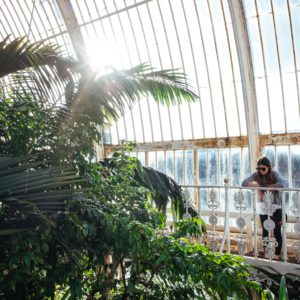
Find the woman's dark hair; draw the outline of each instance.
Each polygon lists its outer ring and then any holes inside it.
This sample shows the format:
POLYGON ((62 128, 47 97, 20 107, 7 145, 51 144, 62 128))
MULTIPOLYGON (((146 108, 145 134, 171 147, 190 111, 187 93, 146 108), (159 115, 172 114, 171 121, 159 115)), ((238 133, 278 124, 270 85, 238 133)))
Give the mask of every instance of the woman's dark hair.
POLYGON ((268 167, 269 171, 272 167, 271 166, 270 160, 266 157, 262 157, 258 159, 257 164, 258 165, 263 165, 267 167, 268 167))
POLYGON ((261 172, 257 172, 257 179, 256 179, 258 183, 262 186, 267 183, 267 185, 274 184, 275 182, 275 178, 270 161, 267 157, 262 157, 257 161, 257 165, 263 165, 267 167, 268 167, 268 173, 264 176, 263 176, 259 173, 261 172), (263 182, 263 177, 265 177, 266 180, 267 178, 267 182, 264 180, 263 182))

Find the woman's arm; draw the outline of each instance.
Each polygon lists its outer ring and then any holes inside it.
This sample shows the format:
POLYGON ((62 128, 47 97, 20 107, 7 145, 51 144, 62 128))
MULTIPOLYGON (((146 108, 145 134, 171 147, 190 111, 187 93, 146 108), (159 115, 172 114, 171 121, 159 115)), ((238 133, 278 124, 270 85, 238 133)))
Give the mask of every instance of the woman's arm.
POLYGON ((242 186, 247 187, 252 187, 259 186, 257 182, 256 181, 256 173, 254 173, 251 175, 242 182, 242 186))
POLYGON ((287 182, 282 176, 279 172, 275 171, 274 174, 275 180, 275 184, 268 185, 271 187, 274 187, 283 188, 288 186, 288 183, 287 182))

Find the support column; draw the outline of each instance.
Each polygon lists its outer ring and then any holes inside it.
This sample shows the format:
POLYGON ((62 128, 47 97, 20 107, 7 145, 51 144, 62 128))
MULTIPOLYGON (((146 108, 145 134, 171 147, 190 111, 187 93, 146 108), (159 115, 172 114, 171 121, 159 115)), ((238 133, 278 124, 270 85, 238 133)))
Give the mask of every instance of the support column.
POLYGON ((80 60, 86 56, 86 50, 84 40, 79 26, 76 17, 73 7, 70 0, 56 0, 57 4, 58 7, 62 16, 72 43, 75 52, 78 60, 80 60))
POLYGON ((249 159, 250 171, 254 172, 256 166, 256 162, 260 153, 258 133, 258 125, 257 102, 255 88, 253 66, 252 64, 250 47, 246 24, 245 15, 243 9, 242 0, 228 0, 229 7, 233 26, 234 34, 237 50, 240 68, 244 101, 246 122, 247 124, 248 144, 249 150, 249 159))

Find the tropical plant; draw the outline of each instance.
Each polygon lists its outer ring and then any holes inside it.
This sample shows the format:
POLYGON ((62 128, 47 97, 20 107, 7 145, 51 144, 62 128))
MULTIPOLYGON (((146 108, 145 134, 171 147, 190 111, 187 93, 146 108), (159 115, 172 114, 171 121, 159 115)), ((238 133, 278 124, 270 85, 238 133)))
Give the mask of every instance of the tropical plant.
POLYGON ((26 223, 29 228, 26 232, 3 236, 1 240, 0 253, 5 259, 1 260, 0 267, 3 276, 0 277, 0 290, 4 298, 17 299, 42 299, 53 298, 120 299, 205 299, 209 294, 212 299, 223 299, 229 296, 238 295, 239 299, 246 299, 250 289, 259 289, 258 285, 248 279, 250 274, 245 263, 241 259, 226 255, 212 253, 203 246, 191 244, 185 237, 189 233, 201 234, 200 230, 194 231, 195 220, 185 221, 185 226, 178 225, 180 231, 173 234, 165 234, 165 217, 151 206, 151 191, 140 185, 135 176, 139 164, 135 158, 127 157, 122 152, 112 158, 113 168, 99 164, 89 164, 85 176, 90 188, 75 195, 65 208, 57 213, 45 216, 50 226, 44 227, 36 223, 36 218, 24 217, 22 213, 16 213, 7 209, 1 210, 1 221, 19 224, 26 223))
MULTIPOLYGON (((239 258, 235 258, 230 255, 214 254, 203 246, 192 244, 183 237, 190 233, 202 234, 199 228, 195 230, 195 223, 199 224, 197 220, 185 221, 191 225, 181 226, 180 234, 165 234, 165 218, 151 207, 151 191, 141 186, 135 175, 139 166, 137 158, 127 157, 122 152, 111 158, 110 164, 90 165, 91 169, 87 172, 89 180, 95 187, 88 197, 90 202, 89 209, 85 208, 84 213, 78 220, 84 220, 86 233, 89 237, 87 246, 91 255, 83 260, 88 263, 82 281, 76 285, 81 288, 80 298, 83 294, 89 299, 153 299, 206 299, 208 295, 213 299, 224 299, 228 296, 238 295, 240 299, 247 299, 248 290, 253 288, 259 290, 259 285, 249 281, 250 274, 245 263, 239 258), (89 223, 94 214, 91 212, 96 205, 102 213, 100 231, 93 239, 96 228, 89 223)), ((76 289, 74 289, 68 293, 74 295, 76 289)))
POLYGON ((92 70, 91 66, 85 62, 62 57, 57 46, 41 43, 30 43, 21 38, 9 42, 9 36, 0 43, 0 62, 1 70, 0 97, 2 102, 14 94, 14 98, 22 100, 24 95, 49 106, 52 102, 51 110, 60 117, 55 132, 55 146, 56 158, 65 159, 73 163, 75 159, 80 165, 84 162, 85 158, 94 154, 93 149, 94 142, 99 143, 101 138, 99 127, 106 125, 124 113, 125 107, 130 106, 142 96, 149 95, 156 101, 167 105, 184 101, 192 101, 198 98, 187 83, 185 74, 181 73, 177 70, 167 70, 155 71, 145 64, 121 71, 113 70, 109 73, 102 76, 92 70))
POLYGON ((58 87, 70 82, 72 77, 68 69, 68 62, 72 60, 64 58, 59 54, 61 53, 58 47, 52 44, 47 44, 39 42, 35 43, 31 43, 24 38, 16 38, 10 41, 10 36, 7 36, 4 40, 0 42, 0 64, 1 68, 0 73, 0 78, 3 78, 0 85, 1 97, 5 95, 13 93, 17 96, 20 94, 28 93, 37 100, 40 101, 46 97, 56 97, 54 86, 58 87))
MULTIPOLYGON (((151 197, 157 209, 165 215, 167 211, 167 207, 170 202, 171 206, 171 212, 175 221, 181 219, 185 211, 184 204, 184 197, 182 189, 174 180, 165 174, 150 167, 144 167, 137 159, 137 165, 134 176, 136 181, 142 186, 151 192, 151 197)), ((112 171, 115 167, 115 159, 119 156, 124 156, 124 153, 119 152, 115 152, 111 158, 107 158, 103 159, 100 163, 103 167, 110 168, 112 171)), ((123 145, 123 151, 129 151, 133 150, 134 144, 130 143, 123 145)), ((197 216, 197 212, 193 206, 189 208, 189 212, 193 217, 197 216)))
POLYGON ((299 274, 300 268, 295 268, 294 273, 287 273, 282 276, 282 274, 273 268, 269 266, 261 266, 255 268, 255 275, 257 279, 262 285, 265 289, 265 295, 266 293, 265 299, 272 299, 276 298, 281 299, 300 299, 300 283, 299 274))
POLYGON ((43 49, 43 44, 30 44, 21 39, 10 42, 6 39, 0 44, 1 87, 1 105, 6 111, 1 116, 1 147, 9 154, 31 152, 31 156, 16 158, 3 158, 0 165, 1 184, 0 237, 0 296, 5 299, 150 299, 204 299, 208 296, 214 299, 224 299, 228 296, 236 296, 240 299, 247 299, 250 289, 260 290, 259 285, 249 280, 250 273, 242 260, 231 256, 212 253, 205 247, 192 244, 184 238, 188 234, 202 234, 197 226, 201 221, 197 219, 178 224, 179 233, 165 235, 165 216, 152 207, 152 202, 161 199, 156 203, 164 210, 166 201, 162 196, 179 195, 175 183, 152 170, 142 169, 136 159, 125 156, 122 152, 116 155, 108 162, 100 164, 91 164, 86 157, 93 154, 93 143, 101 138, 98 128, 123 113, 125 107, 146 94, 152 95, 156 101, 167 103, 184 99, 190 101, 196 97, 186 82, 184 75, 170 70, 155 72, 144 65, 123 71, 112 70, 110 74, 100 76, 84 63, 59 57, 59 53, 49 46, 51 54, 43 49), (60 105, 51 96, 64 90, 65 94, 60 105), (46 112, 51 116, 50 124, 42 120, 46 112), (19 113, 21 122, 10 114, 19 113), (48 149, 41 158, 42 148, 48 149), (76 175, 80 172, 84 181, 76 175), (75 193, 77 187, 82 189, 75 193))

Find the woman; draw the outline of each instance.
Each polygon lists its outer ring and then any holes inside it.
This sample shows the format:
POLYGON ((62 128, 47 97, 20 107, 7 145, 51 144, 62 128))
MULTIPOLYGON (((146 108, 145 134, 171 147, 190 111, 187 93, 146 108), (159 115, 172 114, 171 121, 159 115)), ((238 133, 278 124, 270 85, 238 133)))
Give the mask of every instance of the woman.
MULTIPOLYGON (((272 187, 283 188, 287 186, 286 182, 279 172, 273 171, 269 159, 266 157, 262 157, 257 161, 257 165, 256 172, 242 182, 242 186, 249 187, 272 187)), ((278 192, 273 192, 274 202, 275 206, 275 211, 271 217, 275 224, 274 233, 275 238, 278 244, 275 250, 275 255, 274 259, 279 261, 282 245, 282 237, 281 233, 282 217, 281 200, 280 196, 278 192)), ((263 238, 268 237, 268 232, 263 225, 264 221, 268 218, 268 214, 260 214, 260 218, 263 231, 263 238)), ((260 201, 264 200, 263 199, 264 191, 258 191, 258 196, 260 201)))

